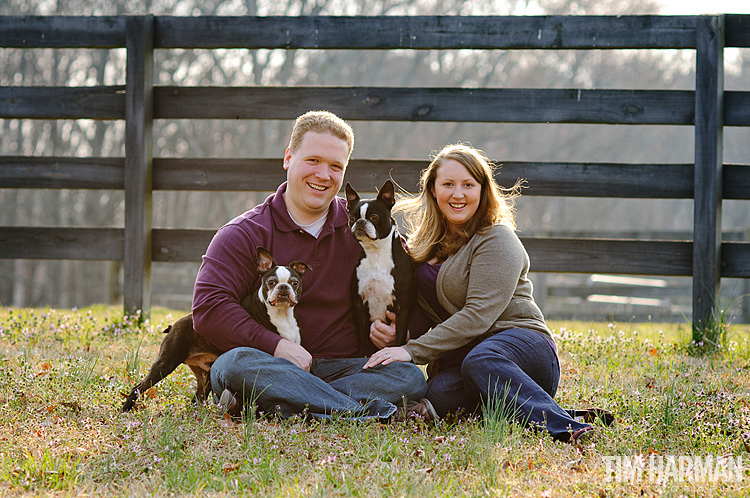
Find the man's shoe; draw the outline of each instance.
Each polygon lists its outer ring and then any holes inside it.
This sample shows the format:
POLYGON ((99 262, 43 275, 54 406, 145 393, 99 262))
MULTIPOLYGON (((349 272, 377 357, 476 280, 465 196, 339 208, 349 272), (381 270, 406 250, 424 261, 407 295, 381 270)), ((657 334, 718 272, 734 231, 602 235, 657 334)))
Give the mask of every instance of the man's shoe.
POLYGON ((225 389, 220 396, 218 404, 225 412, 229 414, 231 418, 238 418, 241 416, 242 406, 231 391, 227 389, 225 389))

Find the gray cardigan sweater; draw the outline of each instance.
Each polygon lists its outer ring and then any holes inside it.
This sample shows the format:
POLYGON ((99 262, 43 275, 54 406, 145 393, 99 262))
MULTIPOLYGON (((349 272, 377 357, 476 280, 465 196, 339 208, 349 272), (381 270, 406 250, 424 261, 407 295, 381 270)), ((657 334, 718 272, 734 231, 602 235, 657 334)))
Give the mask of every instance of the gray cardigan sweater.
POLYGON ((483 339, 495 333, 512 328, 524 328, 543 333, 554 345, 554 341, 541 312, 532 297, 532 282, 527 278, 530 264, 528 254, 514 231, 507 226, 499 224, 482 233, 477 233, 461 248, 444 262, 438 274, 436 283, 439 302, 451 316, 417 339, 409 341, 404 347, 410 354, 414 363, 423 364, 436 360, 449 351, 459 348, 477 338, 483 339))

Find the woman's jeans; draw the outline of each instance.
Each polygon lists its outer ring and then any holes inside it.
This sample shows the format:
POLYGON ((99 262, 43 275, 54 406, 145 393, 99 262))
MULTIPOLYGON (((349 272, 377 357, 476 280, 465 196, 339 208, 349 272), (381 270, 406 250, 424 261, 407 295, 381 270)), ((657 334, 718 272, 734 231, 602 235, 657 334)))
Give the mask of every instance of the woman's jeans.
POLYGON ((429 379, 426 396, 441 417, 462 409, 472 413, 481 406, 493 407, 523 423, 544 428, 556 439, 567 440, 573 432, 588 426, 573 419, 571 413, 561 408, 553 399, 558 386, 560 372, 557 356, 545 337, 534 331, 517 328, 498 333, 482 341, 469 352, 460 366, 443 370, 429 379))
POLYGON ((362 369, 368 358, 314 359, 309 373, 285 359, 277 358, 254 348, 239 347, 222 354, 214 363, 211 369, 211 383, 213 392, 218 396, 227 388, 245 404, 256 404, 261 411, 277 414, 285 418, 298 414, 304 414, 317 418, 343 417, 363 420, 373 418, 388 419, 405 399, 419 399, 425 395, 426 383, 422 370, 412 363, 395 362, 386 366, 380 365, 374 368, 362 369))

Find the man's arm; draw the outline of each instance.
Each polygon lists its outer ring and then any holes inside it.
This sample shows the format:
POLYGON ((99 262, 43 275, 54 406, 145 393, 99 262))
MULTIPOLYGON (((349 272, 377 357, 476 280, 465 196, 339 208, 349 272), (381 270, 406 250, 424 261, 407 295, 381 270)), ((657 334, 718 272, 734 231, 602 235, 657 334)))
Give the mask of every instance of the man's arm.
POLYGON ((223 351, 242 346, 253 347, 272 355, 276 353, 281 337, 256 322, 240 304, 241 299, 248 294, 257 278, 256 246, 245 231, 234 225, 227 225, 218 231, 208 248, 196 280, 193 299, 193 320, 195 330, 223 351))

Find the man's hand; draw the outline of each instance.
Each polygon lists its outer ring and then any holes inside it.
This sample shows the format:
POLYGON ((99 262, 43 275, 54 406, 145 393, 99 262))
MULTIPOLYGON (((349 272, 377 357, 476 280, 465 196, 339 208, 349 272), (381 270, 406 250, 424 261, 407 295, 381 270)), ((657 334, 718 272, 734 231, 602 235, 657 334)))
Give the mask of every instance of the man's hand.
POLYGON ((374 321, 371 325, 369 337, 373 344, 379 349, 391 346, 397 346, 396 339, 396 328, 395 323, 396 317, 395 313, 387 310, 386 313, 386 318, 390 320, 390 324, 386 324, 378 320, 374 321))
POLYGON ((278 344, 276 349, 274 352, 274 357, 286 359, 309 373, 312 361, 312 357, 308 351, 301 346, 285 339, 281 339, 278 344))

